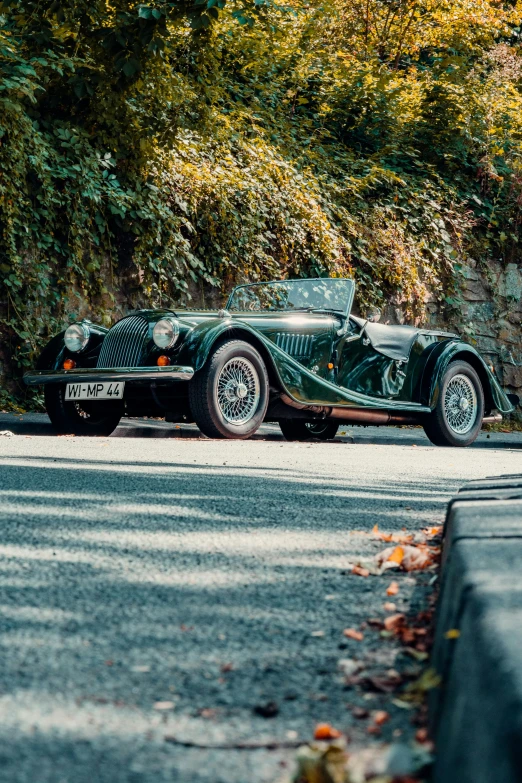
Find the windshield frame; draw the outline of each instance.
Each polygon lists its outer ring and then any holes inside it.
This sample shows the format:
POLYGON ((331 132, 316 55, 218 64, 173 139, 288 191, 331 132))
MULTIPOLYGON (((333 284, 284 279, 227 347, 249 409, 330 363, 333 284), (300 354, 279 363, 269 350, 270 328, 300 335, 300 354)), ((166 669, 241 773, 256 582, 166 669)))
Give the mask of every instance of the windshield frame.
POLYGON ((232 298, 237 290, 244 288, 251 288, 256 286, 292 283, 312 282, 339 281, 343 280, 351 283, 351 293, 347 301, 346 307, 344 311, 326 308, 300 308, 291 310, 263 310, 255 311, 241 310, 229 311, 237 313, 249 313, 253 312, 273 315, 276 313, 280 314, 299 313, 307 312, 334 313, 348 319, 353 303, 355 291, 355 281, 351 278, 336 277, 336 278, 317 278, 301 278, 282 280, 274 280, 251 283, 247 283, 234 287, 229 295, 226 306, 227 311, 232 298))

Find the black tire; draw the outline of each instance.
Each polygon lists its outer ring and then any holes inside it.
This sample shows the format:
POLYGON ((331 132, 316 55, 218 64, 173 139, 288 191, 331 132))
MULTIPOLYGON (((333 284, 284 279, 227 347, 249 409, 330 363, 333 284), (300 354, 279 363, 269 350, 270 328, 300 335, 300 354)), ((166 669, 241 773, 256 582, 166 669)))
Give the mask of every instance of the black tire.
POLYGON ((313 422, 300 419, 286 419, 279 421, 279 425, 286 440, 291 441, 307 441, 316 439, 323 440, 331 440, 335 438, 339 427, 338 423, 331 421, 319 421, 313 422))
POLYGON ((65 401, 65 386, 59 385, 46 385, 44 394, 46 411, 54 427, 59 434, 72 434, 82 436, 108 436, 115 430, 123 414, 124 410, 122 401, 89 401, 76 403, 65 401))
POLYGON ((269 387, 267 370, 259 352, 247 342, 232 339, 220 344, 209 357, 203 368, 196 373, 189 384, 189 403, 194 420, 202 432, 211 438, 246 439, 253 435, 264 420, 268 403, 268 391, 269 387), (239 372, 238 379, 244 379, 244 383, 232 379, 231 373, 234 368, 239 372), (247 390, 244 397, 238 397, 240 385, 247 390), (234 414, 238 417, 236 421, 232 421, 234 414))
POLYGON ((450 447, 466 447, 475 441, 481 429, 484 412, 484 394, 480 380, 474 368, 465 361, 456 361, 450 364, 443 378, 436 406, 424 423, 424 429, 428 437, 434 445, 450 447), (468 407, 463 411, 457 399, 460 392, 460 400, 468 399, 468 407), (463 424, 458 425, 458 415, 463 416, 463 424), (474 411, 470 414, 465 413, 471 406, 474 411), (468 415, 474 419, 465 420, 468 415), (459 426, 463 430, 458 432, 459 426), (453 427, 451 420, 453 416, 453 427))

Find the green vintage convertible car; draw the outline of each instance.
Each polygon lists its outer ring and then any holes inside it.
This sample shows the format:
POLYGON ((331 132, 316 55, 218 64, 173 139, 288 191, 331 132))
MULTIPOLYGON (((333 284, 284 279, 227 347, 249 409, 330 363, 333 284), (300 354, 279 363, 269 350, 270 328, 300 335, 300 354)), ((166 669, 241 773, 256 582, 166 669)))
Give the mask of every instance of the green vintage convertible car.
POLYGON ((168 309, 135 311, 107 329, 83 319, 52 339, 41 354, 35 370, 24 377, 28 385, 44 384, 47 413, 58 432, 82 435, 109 435, 123 416, 160 416, 171 422, 194 422, 211 438, 249 438, 264 421, 277 422, 288 440, 333 439, 341 422, 356 424, 421 424, 432 442, 442 446, 467 446, 475 440, 484 421, 493 421, 512 411, 519 398, 504 393, 489 367, 474 348, 454 334, 411 327, 379 324, 375 318, 360 318, 351 314, 355 285, 351 279, 322 279, 279 280, 235 287, 224 310, 212 311, 168 309))

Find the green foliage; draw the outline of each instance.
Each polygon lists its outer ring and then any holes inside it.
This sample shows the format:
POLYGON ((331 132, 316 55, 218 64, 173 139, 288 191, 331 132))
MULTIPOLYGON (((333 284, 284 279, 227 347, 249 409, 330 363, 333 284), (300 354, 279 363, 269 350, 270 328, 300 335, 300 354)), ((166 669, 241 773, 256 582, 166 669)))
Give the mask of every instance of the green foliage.
POLYGON ((280 7, 264 0, 138 3, 127 0, 42 3, 31 0, 0 1, 0 324, 4 338, 0 358, 20 370, 30 365, 42 344, 68 320, 84 313, 110 322, 110 314, 135 304, 186 302, 199 286, 226 291, 236 281, 310 275, 349 275, 357 278, 359 306, 391 304, 410 320, 421 319, 428 296, 458 309, 459 268, 469 255, 487 267, 491 260, 518 261, 522 197, 522 111, 517 5, 465 0, 441 2, 406 0, 353 0, 280 7))

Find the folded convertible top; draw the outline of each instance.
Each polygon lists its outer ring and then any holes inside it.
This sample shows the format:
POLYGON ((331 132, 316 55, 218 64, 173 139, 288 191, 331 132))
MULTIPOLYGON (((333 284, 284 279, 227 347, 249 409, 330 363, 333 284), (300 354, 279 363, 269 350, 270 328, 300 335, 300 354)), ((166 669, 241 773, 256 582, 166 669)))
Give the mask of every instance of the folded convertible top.
POLYGON ((398 325, 388 325, 367 321, 363 328, 363 336, 369 339, 374 350, 391 359, 399 361, 407 362, 412 346, 421 330, 414 327, 398 325))

